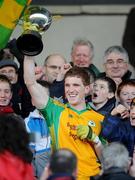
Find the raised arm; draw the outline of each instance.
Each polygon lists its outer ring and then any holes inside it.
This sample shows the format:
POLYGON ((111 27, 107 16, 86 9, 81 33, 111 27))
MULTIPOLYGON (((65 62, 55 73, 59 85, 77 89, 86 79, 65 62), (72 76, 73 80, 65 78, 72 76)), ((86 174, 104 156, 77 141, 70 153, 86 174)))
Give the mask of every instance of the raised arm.
POLYGON ((35 66, 33 57, 27 56, 25 56, 24 59, 24 80, 27 87, 32 98, 32 102, 36 108, 41 109, 45 107, 47 103, 49 98, 48 94, 48 90, 44 87, 40 85, 40 84, 36 82, 35 71, 35 66))

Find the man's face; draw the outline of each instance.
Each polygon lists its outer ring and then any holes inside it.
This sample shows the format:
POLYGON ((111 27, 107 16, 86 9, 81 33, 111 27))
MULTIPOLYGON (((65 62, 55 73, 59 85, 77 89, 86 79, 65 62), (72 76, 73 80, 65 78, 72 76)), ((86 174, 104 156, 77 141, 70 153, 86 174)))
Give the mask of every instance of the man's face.
POLYGON ((79 109, 84 106, 85 100, 85 96, 88 92, 89 90, 89 86, 84 86, 81 78, 75 77, 67 77, 65 80, 65 95, 70 105, 76 108, 77 109, 79 109))
POLYGON ((122 78, 125 73, 126 73, 128 69, 128 65, 123 58, 124 57, 120 54, 113 53, 109 54, 106 58, 106 63, 104 64, 106 75, 107 73, 107 76, 113 79, 114 78, 122 78))
POLYGON ((76 45, 71 54, 71 56, 73 64, 79 67, 89 67, 90 64, 92 64, 92 57, 91 59, 92 55, 89 47, 85 45, 78 45, 77 47, 76 45))
POLYGON ((132 126, 135 126, 135 106, 131 106, 130 111, 130 121, 132 126))
POLYGON ((130 104, 132 100, 135 96, 135 86, 125 85, 127 86, 124 86, 121 90, 119 97, 119 99, 122 105, 123 105, 127 108, 130 109, 130 104))
POLYGON ((65 62, 63 58, 57 55, 55 56, 51 56, 47 61, 47 63, 44 67, 44 69, 45 73, 44 71, 46 78, 46 80, 51 83, 55 80, 56 80, 57 77, 60 72, 61 68, 64 66, 65 62))
POLYGON ((7 82, 0 81, 0 106, 5 106, 9 105, 10 101, 12 97, 12 94, 10 86, 7 82))
POLYGON ((14 67, 11 66, 7 66, 0 69, 0 74, 3 74, 7 76, 12 84, 15 84, 17 82, 18 76, 14 67))
POLYGON ((111 98, 113 94, 114 93, 110 93, 109 90, 107 82, 106 82, 102 80, 96 80, 93 85, 92 97, 92 101, 95 105, 99 104, 103 104, 107 102, 109 98, 111 98))

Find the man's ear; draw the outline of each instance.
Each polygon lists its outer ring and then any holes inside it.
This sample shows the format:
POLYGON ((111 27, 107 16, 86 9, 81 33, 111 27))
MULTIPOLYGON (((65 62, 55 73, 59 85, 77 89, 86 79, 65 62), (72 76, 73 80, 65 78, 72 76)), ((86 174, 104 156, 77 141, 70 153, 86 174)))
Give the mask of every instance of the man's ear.
POLYGON ((85 87, 85 95, 89 95, 90 93, 90 89, 91 91, 90 85, 86 86, 85 87))
POLYGON ((103 63, 104 72, 106 69, 106 63, 103 63))

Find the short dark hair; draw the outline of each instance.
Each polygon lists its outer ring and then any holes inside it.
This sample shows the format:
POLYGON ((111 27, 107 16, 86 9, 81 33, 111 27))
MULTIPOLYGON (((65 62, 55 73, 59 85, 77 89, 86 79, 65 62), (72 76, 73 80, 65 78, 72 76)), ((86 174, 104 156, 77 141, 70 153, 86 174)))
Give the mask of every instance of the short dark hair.
POLYGON ((51 155, 50 162, 50 169, 52 172, 53 173, 67 173, 71 174, 76 170, 77 164, 77 158, 75 154, 70 150, 65 148, 61 148, 63 149, 60 149, 56 151, 51 155))
POLYGON ((75 66, 73 67, 68 71, 67 72, 65 75, 64 80, 64 82, 66 78, 69 77, 76 77, 81 78, 84 85, 85 86, 90 85, 90 77, 88 73, 84 68, 75 66))
POLYGON ((8 151, 11 153, 12 153, 20 158, 25 162, 26 162, 30 163, 32 160, 32 153, 29 148, 29 136, 27 132, 25 127, 24 120, 19 116, 13 113, 8 113, 10 114, 0 114, 0 153, 4 153, 2 152, 8 151))
POLYGON ((0 74, 0 82, 5 82, 9 84, 11 90, 12 92, 12 85, 10 81, 6 75, 2 74, 0 74))
POLYGON ((115 94, 117 86, 116 88, 116 84, 114 80, 106 76, 104 77, 100 77, 96 78, 95 82, 97 80, 101 80, 107 82, 109 91, 110 93, 114 93, 115 94))

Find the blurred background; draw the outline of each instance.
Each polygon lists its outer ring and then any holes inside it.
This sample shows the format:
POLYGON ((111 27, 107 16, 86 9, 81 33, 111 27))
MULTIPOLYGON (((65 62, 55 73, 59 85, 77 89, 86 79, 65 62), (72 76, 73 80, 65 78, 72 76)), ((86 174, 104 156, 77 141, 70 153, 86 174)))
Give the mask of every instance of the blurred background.
MULTIPOLYGON (((103 70, 103 54, 105 50, 110 46, 115 45, 121 45, 127 16, 131 8, 135 6, 135 0, 56 0, 33 0, 31 5, 42 6, 49 10, 53 16, 53 21, 49 29, 44 33, 42 37, 44 45, 44 49, 40 55, 36 56, 36 60, 38 64, 43 64, 45 57, 52 53, 59 53, 63 55, 69 62, 70 60, 70 55, 72 44, 74 39, 80 37, 84 37, 88 39, 93 43, 95 50, 95 54, 93 62, 99 69, 103 70), (61 15, 59 16, 55 15, 61 15)), ((20 36, 22 32, 22 28, 19 26, 17 26, 14 31, 11 38, 20 36)))

